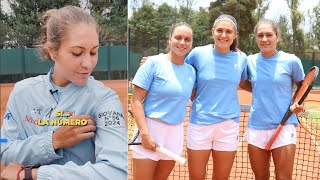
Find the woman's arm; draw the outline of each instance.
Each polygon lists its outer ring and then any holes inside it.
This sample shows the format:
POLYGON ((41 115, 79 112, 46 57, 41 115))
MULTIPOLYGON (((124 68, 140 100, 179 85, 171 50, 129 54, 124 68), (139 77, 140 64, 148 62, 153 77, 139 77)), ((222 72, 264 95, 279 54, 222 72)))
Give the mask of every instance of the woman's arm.
POLYGON ((102 100, 98 102, 93 112, 96 125, 96 131, 95 136, 93 139, 95 146, 95 152, 86 152, 79 149, 85 157, 89 153, 94 153, 96 158, 95 162, 86 162, 82 165, 79 165, 71 161, 63 165, 47 165, 39 167, 37 175, 38 180, 45 179, 52 179, 59 180, 70 179, 85 180, 89 179, 102 180, 112 180, 117 179, 122 180, 126 180, 128 175, 128 151, 127 130, 124 118, 124 115, 121 103, 117 95, 113 91, 109 91, 102 100))
POLYGON ((143 103, 142 102, 146 95, 148 91, 138 86, 134 86, 133 96, 132 101, 132 111, 133 109, 134 118, 138 127, 142 141, 142 143, 141 141, 143 147, 152 151, 155 151, 156 143, 152 137, 151 136, 149 131, 147 127, 145 116, 143 103))
MULTIPOLYGON (((55 151, 53 147, 52 141, 53 135, 53 131, 49 131, 33 135, 28 137, 27 131, 34 132, 34 130, 29 127, 25 128, 27 126, 22 123, 32 123, 24 121, 28 121, 28 117, 19 114, 22 107, 19 106, 24 106, 24 103, 17 104, 14 93, 10 97, 7 106, 5 118, 3 120, 3 124, 1 128, 1 137, 8 139, 8 143, 1 143, 0 150, 1 148, 1 155, 0 153, 1 160, 6 167, 10 162, 16 162, 22 164, 26 166, 37 166, 45 164, 48 164, 57 159, 62 158, 63 154, 61 151, 55 151)), ((38 126, 33 124, 30 126, 38 126)))

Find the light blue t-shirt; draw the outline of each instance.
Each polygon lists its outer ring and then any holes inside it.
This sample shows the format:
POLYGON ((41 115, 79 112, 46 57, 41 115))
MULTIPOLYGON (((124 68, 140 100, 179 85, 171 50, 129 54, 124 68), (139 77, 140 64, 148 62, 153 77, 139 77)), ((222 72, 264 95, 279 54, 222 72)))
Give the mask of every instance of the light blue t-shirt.
MULTIPOLYGON (((263 57, 260 53, 248 56, 248 71, 250 79, 251 79, 253 99, 248 122, 248 127, 256 129, 266 130, 267 129, 275 129, 280 123, 291 101, 294 83, 303 80, 304 76, 303 68, 300 59, 294 55, 280 51, 272 57, 263 57)), ((286 124, 298 123, 295 113, 288 120, 286 124)))
POLYGON ((144 106, 145 116, 158 119, 169 124, 179 124, 183 122, 186 114, 186 106, 191 95, 192 90, 194 86, 195 80, 195 72, 192 66, 188 64, 184 63, 183 65, 177 65, 173 63, 167 58, 165 54, 161 54, 154 56, 150 57, 148 61, 142 66, 138 70, 133 80, 133 84, 142 88, 148 91, 148 92, 143 102, 144 106))
POLYGON ((244 53, 232 51, 224 54, 215 51, 212 44, 195 48, 189 54, 185 61, 195 68, 197 81, 196 90, 196 95, 192 107, 190 119, 190 122, 196 124, 203 124, 205 125, 218 123, 231 118, 238 122, 239 122, 240 109, 237 92, 240 79, 245 80, 247 79, 247 74, 246 70, 247 64, 247 57, 244 53))

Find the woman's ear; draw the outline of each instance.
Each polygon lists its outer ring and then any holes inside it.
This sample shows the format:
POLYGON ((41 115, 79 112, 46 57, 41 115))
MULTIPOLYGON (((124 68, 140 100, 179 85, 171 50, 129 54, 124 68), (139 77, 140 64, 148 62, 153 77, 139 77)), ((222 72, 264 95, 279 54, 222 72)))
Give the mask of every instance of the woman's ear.
POLYGON ((54 49, 52 44, 51 43, 47 43, 46 45, 47 47, 48 53, 50 57, 50 58, 52 61, 56 61, 56 55, 57 57, 56 53, 57 53, 54 49))
POLYGON ((238 36, 238 32, 236 32, 236 34, 234 38, 235 40, 238 36))

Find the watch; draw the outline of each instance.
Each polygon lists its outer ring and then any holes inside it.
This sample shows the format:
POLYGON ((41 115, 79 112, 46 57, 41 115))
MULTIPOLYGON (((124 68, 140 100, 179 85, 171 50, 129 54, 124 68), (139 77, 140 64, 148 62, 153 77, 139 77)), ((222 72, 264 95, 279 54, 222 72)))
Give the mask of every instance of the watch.
POLYGON ((33 180, 32 177, 32 167, 26 167, 24 171, 25 171, 25 178, 24 176, 23 180, 33 180))

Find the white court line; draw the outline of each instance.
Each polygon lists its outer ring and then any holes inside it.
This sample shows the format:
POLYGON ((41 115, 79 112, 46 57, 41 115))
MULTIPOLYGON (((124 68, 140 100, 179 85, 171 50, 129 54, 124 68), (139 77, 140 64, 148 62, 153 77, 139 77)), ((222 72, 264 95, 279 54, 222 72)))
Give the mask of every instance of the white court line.
MULTIPOLYGON (((318 152, 320 155, 320 146, 315 136, 312 134, 308 132, 307 132, 310 136, 312 140, 315 145, 318 152)), ((301 117, 306 117, 310 112, 314 112, 312 111, 308 110, 304 113, 299 113, 300 118, 301 117)), ((309 125, 306 123, 305 123, 308 129, 310 129, 309 125)), ((303 129, 302 127, 299 128, 303 129)), ((298 119, 299 121, 301 120, 299 119, 298 119)))
MULTIPOLYGON (((316 139, 314 135, 310 133, 308 131, 307 134, 308 132, 312 140, 315 145, 318 152, 320 155, 320 146, 316 139)), ((307 128, 309 129, 311 128, 307 125, 309 124, 306 124, 307 128)))
POLYGON ((319 154, 320 154, 320 146, 316 139, 314 135, 309 133, 311 138, 313 141, 319 154))
MULTIPOLYGON (((238 150, 240 150, 239 149, 243 144, 244 138, 245 140, 246 131, 245 131, 242 136, 242 137, 239 142, 238 145, 238 150)), ((237 151, 238 154, 239 151, 237 151)))

